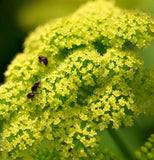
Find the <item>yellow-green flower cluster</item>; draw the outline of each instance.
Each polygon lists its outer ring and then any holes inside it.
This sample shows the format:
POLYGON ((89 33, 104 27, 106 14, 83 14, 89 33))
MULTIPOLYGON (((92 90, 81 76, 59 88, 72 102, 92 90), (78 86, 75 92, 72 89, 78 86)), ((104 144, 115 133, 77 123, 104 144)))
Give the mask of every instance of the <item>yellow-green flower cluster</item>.
MULTIPOLYGON (((3 147, 1 149, 5 158, 11 157, 14 159, 21 158, 25 159, 25 154, 36 159, 59 159, 63 160, 68 159, 99 159, 99 139, 98 132, 109 126, 117 129, 122 125, 129 126, 133 125, 133 120, 141 111, 141 105, 149 101, 147 99, 140 104, 140 95, 138 92, 141 84, 143 84, 147 77, 144 73, 144 65, 141 59, 131 50, 130 46, 141 48, 147 47, 151 42, 154 35, 153 22, 148 15, 138 12, 129 11, 125 12, 114 6, 112 2, 99 1, 90 2, 85 6, 80 9, 71 16, 48 23, 38 28, 26 39, 24 52, 17 55, 10 65, 5 73, 6 81, 0 88, 0 120, 3 120, 3 129, 1 142, 3 147), (41 81, 36 95, 32 99, 28 99, 26 94, 31 92, 32 85, 39 80, 41 81), (47 66, 39 62, 37 58, 41 55, 46 56, 49 62, 47 66)), ((149 88, 151 84, 147 81, 149 88)))
POLYGON ((153 160, 154 158, 154 134, 151 134, 150 137, 149 137, 147 142, 145 142, 145 145, 140 147, 140 150, 136 151, 135 156, 136 154, 136 159, 143 160, 153 160))

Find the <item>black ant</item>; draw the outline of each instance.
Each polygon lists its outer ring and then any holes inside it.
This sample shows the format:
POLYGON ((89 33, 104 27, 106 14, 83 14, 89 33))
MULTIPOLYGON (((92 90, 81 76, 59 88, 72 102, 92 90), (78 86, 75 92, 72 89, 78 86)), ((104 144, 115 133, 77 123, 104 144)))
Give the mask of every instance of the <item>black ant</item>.
POLYGON ((39 85, 41 82, 42 81, 37 81, 31 88, 32 92, 27 94, 27 97, 30 98, 34 98, 35 94, 40 94, 38 93, 34 93, 34 91, 36 91, 39 86, 39 85))
POLYGON ((72 150, 72 148, 70 148, 69 147, 68 152, 71 152, 72 150))
POLYGON ((39 83, 40 85, 41 81, 37 81, 31 88, 32 92, 36 91, 37 89, 38 87, 39 89, 39 83))
POLYGON ((43 62, 46 66, 48 64, 48 60, 47 57, 41 55, 38 57, 40 63, 43 62))
POLYGON ((40 93, 36 93, 30 92, 32 93, 28 93, 27 96, 29 98, 34 98, 35 94, 39 94, 40 93))

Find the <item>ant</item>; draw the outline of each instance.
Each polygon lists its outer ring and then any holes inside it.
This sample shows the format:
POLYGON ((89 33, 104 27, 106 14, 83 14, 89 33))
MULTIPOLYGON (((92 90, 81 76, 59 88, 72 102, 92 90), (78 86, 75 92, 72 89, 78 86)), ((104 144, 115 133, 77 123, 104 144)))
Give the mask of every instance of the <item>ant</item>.
POLYGON ((34 93, 34 91, 36 91, 39 86, 39 85, 41 82, 42 81, 37 81, 31 88, 32 92, 28 93, 27 96, 29 98, 34 98, 35 94, 40 94, 38 93, 34 93))
POLYGON ((72 150, 72 148, 70 148, 69 147, 68 152, 71 152, 72 150))
POLYGON ((40 94, 38 93, 34 93, 32 92, 27 94, 27 98, 34 98, 35 94, 40 94))
POLYGON ((48 60, 47 57, 41 55, 38 57, 40 63, 43 62, 46 66, 48 64, 48 60))
POLYGON ((135 70, 135 68, 132 68, 131 71, 134 72, 135 70))
POLYGON ((38 87, 39 89, 39 83, 40 85, 41 81, 37 81, 31 88, 32 92, 36 91, 37 89, 38 87))

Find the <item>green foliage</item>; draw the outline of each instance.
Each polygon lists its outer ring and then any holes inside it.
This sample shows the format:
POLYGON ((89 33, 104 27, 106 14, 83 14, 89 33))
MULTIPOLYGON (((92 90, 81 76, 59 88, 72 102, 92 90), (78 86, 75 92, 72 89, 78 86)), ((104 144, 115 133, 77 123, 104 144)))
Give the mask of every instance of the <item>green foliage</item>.
POLYGON ((98 132, 110 127, 117 129, 122 126, 132 126, 136 117, 143 111, 142 106, 148 104, 153 104, 151 97, 154 95, 153 90, 153 74, 144 68, 144 64, 141 58, 135 52, 136 48, 141 49, 145 48, 151 44, 154 34, 154 23, 150 16, 144 13, 137 11, 124 11, 114 6, 113 2, 101 1, 97 1, 88 3, 77 11, 71 16, 53 21, 39 27, 29 36, 25 42, 24 52, 17 55, 10 65, 5 73, 6 81, 0 88, 0 118, 3 122, 3 129, 1 141, 2 143, 2 151, 5 158, 11 157, 14 159, 26 159, 27 155, 34 159, 44 159, 48 160, 53 159, 101 159, 106 156, 110 156, 110 159, 114 159, 114 155, 107 152, 100 153, 99 149, 100 137, 98 132), (33 99, 28 99, 26 93, 31 92, 31 87, 37 80, 41 80, 40 88, 38 88, 38 92, 33 99), (48 57, 49 62, 47 66, 39 62, 37 58, 41 55, 48 57), (70 147, 73 150, 69 151, 70 147))
POLYGON ((54 19, 60 17, 65 16, 73 12, 82 4, 88 1, 89 0, 55 0, 57 1, 49 0, 34 0, 32 1, 25 1, 21 7, 17 10, 17 13, 16 20, 19 26, 23 31, 27 31, 33 29, 37 26, 50 20, 50 19, 54 19))

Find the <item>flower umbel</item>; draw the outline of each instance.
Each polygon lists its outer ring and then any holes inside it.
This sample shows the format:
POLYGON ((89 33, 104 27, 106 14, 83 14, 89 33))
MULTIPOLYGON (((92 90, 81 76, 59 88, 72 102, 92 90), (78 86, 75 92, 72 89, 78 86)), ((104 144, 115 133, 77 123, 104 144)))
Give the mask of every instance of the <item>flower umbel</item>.
MULTIPOLYGON (((134 48, 142 49, 150 45, 154 35, 154 31, 152 27, 154 24, 150 16, 144 13, 133 11, 123 11, 111 2, 98 0, 98 1, 88 3, 77 11, 72 15, 68 17, 49 22, 43 26, 37 28, 26 40, 23 53, 18 54, 9 66, 5 73, 6 81, 0 88, 0 118, 3 122, 2 142, 2 146, 1 150, 6 158, 11 157, 14 159, 23 158, 25 152, 34 159, 43 159, 47 160, 54 159, 101 159, 104 155, 99 153, 99 143, 100 139, 98 132, 103 130, 111 126, 116 129, 123 125, 128 126, 132 126, 134 122, 133 119, 138 116, 142 110, 141 106, 146 103, 151 101, 151 99, 142 100, 138 91, 145 85, 150 88, 151 84, 146 78, 144 65, 142 59, 128 46, 130 45, 134 48), (31 88, 38 80, 42 81, 37 89, 38 94, 32 99, 28 99, 26 94, 31 92, 31 88), (41 55, 48 58, 48 64, 39 63, 38 58, 41 55)), ((152 88, 150 93, 153 94, 152 88)))

